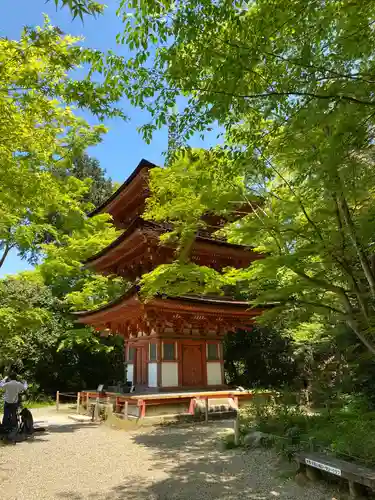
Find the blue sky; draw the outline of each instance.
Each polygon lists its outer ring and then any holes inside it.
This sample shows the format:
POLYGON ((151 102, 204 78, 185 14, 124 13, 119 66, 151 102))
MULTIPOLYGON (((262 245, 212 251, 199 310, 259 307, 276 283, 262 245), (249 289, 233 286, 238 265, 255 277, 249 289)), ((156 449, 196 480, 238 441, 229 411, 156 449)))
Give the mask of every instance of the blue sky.
MULTIPOLYGON (((106 0, 107 8, 104 14, 96 19, 88 17, 84 18, 84 25, 79 19, 72 21, 71 15, 68 8, 56 11, 53 0, 46 4, 44 0, 4 0, 0 1, 1 36, 18 39, 24 25, 39 25, 43 23, 43 13, 47 13, 53 24, 59 26, 64 32, 85 37, 84 45, 105 51, 111 49, 122 55, 126 55, 126 49, 122 46, 117 46, 115 38, 117 33, 122 30, 122 23, 116 16, 117 0, 106 0)), ((124 100, 124 108, 130 119, 127 123, 118 119, 105 122, 109 130, 102 143, 90 149, 89 154, 99 159, 101 166, 114 181, 123 182, 143 157, 159 165, 163 164, 163 153, 167 146, 167 129, 162 130, 156 133, 151 144, 147 145, 138 133, 136 128, 147 121, 148 115, 141 110, 133 108, 124 100)), ((10 255, 4 265, 0 270, 0 276, 24 270, 29 268, 28 263, 22 262, 15 253, 10 255)), ((191 146, 209 146, 215 144, 217 132, 213 131, 209 138, 204 142, 197 138, 192 139, 191 146)), ((85 115, 90 123, 96 123, 93 119, 85 115)))

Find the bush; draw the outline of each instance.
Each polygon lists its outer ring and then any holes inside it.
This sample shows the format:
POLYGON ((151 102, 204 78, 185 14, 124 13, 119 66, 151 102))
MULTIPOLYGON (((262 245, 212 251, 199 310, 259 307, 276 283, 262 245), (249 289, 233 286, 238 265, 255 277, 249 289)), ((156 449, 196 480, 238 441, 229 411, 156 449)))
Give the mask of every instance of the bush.
POLYGON ((253 325, 251 330, 238 330, 234 333, 230 333, 225 337, 224 342, 225 373, 227 382, 231 385, 238 385, 251 388, 270 388, 274 389, 291 383, 296 377, 296 365, 292 355, 292 346, 291 339, 274 330, 257 325, 253 325))
POLYGON ((309 413, 304 409, 296 405, 286 404, 283 400, 261 405, 257 404, 251 406, 243 415, 244 426, 255 428, 260 431, 274 436, 275 445, 284 453, 289 456, 298 449, 311 449, 330 453, 340 458, 370 466, 375 466, 375 412, 368 412, 366 403, 360 398, 342 398, 341 407, 330 410, 326 409, 313 413, 309 413))

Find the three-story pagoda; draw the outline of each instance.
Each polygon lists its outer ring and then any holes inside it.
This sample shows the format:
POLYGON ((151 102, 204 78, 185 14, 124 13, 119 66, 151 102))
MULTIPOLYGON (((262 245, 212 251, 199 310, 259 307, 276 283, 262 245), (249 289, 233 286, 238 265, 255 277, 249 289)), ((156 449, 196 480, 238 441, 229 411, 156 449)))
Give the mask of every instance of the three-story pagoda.
MULTIPOLYGON (((128 380, 134 384, 138 392, 184 390, 217 390, 225 387, 222 340, 225 334, 240 327, 247 328, 262 311, 258 309, 249 309, 248 303, 234 300, 229 297, 206 297, 200 296, 158 297, 146 302, 140 301, 136 284, 120 298, 99 309, 77 313, 78 321, 92 326, 99 331, 110 331, 124 336, 128 380)), ((101 251, 87 260, 84 266, 104 274, 115 274, 135 282, 145 273, 153 269, 159 264, 173 262, 175 250, 172 246, 160 243, 160 237, 167 229, 166 225, 149 222, 141 218, 149 192, 148 183, 150 170, 155 166, 143 159, 134 171, 113 195, 90 215, 107 212, 111 215, 117 228, 123 229, 122 235, 101 251)), ((193 262, 220 270, 225 267, 245 267, 262 256, 248 248, 212 238, 208 233, 197 235, 189 256, 193 262)))

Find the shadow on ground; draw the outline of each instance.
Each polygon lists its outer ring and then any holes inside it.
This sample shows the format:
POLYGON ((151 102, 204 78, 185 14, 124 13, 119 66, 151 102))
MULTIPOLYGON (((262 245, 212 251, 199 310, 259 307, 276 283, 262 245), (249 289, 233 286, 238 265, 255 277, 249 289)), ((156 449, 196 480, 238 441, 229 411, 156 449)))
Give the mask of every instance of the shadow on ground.
POLYGON ((46 427, 46 434, 53 433, 71 433, 76 432, 83 428, 92 427, 98 427, 98 424, 94 423, 83 423, 81 424, 77 423, 73 423, 71 424, 51 424, 46 427))
MULTIPOLYGON (((269 450, 255 450, 251 452, 245 452, 241 450, 224 450, 221 442, 217 438, 217 426, 199 426, 158 428, 148 433, 132 434, 131 439, 141 447, 146 447, 152 454, 152 467, 145 463, 145 470, 140 470, 138 478, 130 477, 108 491, 85 495, 68 491, 60 493, 57 498, 75 500, 176 500, 231 500, 245 499, 252 500, 287 499, 295 500, 305 496, 305 492, 292 481, 283 480, 277 470, 277 457, 269 450)), ((332 497, 328 495, 309 498, 325 500, 332 497)), ((126 476, 126 465, 123 474, 126 476)))
POLYGON ((40 428, 30 436, 28 436, 21 434, 16 435, 14 439, 8 439, 4 436, 0 443, 0 446, 11 446, 23 444, 37 444, 43 442, 48 441, 48 435, 55 433, 72 433, 76 432, 85 427, 97 427, 98 425, 94 423, 92 424, 88 423, 80 424, 76 423, 68 424, 56 424, 48 425, 44 426, 41 422, 36 422, 36 429, 40 428), (43 428, 44 430, 40 429, 43 428))

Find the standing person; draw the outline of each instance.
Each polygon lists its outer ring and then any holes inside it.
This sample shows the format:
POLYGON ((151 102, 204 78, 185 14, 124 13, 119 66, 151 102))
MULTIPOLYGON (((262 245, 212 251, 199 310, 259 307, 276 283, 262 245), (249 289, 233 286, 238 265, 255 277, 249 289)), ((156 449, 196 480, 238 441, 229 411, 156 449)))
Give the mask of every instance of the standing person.
POLYGON ((17 381, 17 375, 12 372, 9 376, 0 382, 0 388, 3 388, 5 390, 4 395, 4 412, 2 424, 7 427, 17 427, 17 410, 19 403, 19 397, 20 393, 27 389, 27 383, 17 381))

